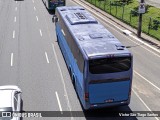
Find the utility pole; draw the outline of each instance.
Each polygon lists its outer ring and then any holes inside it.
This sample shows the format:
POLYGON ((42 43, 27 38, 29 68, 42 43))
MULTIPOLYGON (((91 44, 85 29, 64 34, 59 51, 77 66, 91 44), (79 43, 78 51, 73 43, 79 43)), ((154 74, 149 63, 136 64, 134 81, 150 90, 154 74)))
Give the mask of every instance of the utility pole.
POLYGON ((139 18, 138 27, 137 36, 140 37, 141 37, 141 33, 142 25, 142 16, 143 12, 140 12, 141 7, 144 7, 145 10, 145 7, 141 4, 144 3, 144 0, 141 0, 139 8, 138 12, 139 10, 139 18))

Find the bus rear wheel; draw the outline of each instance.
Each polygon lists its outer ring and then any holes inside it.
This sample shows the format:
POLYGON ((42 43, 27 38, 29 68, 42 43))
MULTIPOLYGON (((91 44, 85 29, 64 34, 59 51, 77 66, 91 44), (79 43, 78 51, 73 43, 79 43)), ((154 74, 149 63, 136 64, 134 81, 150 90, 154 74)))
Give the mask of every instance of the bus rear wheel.
POLYGON ((75 76, 76 75, 72 74, 72 83, 75 88, 75 76))

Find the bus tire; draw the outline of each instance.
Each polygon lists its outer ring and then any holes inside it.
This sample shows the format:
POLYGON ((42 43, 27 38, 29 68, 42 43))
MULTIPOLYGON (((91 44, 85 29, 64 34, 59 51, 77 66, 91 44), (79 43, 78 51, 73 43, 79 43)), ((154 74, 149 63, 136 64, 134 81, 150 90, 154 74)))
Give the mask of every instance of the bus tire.
POLYGON ((72 73, 70 65, 68 68, 70 77, 72 78, 72 73))
POLYGON ((59 41, 58 36, 59 35, 56 35, 57 39, 57 43, 59 41))
POLYGON ((57 36, 57 41, 55 41, 59 44, 57 45, 60 45, 59 40, 58 34, 57 36))
POLYGON ((73 72, 72 79, 72 83, 75 88, 75 76, 73 72))

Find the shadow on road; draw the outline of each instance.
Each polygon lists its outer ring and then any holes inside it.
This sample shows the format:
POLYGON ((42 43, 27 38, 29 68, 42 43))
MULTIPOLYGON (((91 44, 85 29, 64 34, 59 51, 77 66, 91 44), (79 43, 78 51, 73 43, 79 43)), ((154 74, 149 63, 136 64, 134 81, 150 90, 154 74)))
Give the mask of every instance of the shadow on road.
POLYGON ((139 120, 135 117, 120 117, 119 113, 120 114, 121 113, 125 113, 125 112, 129 113, 133 113, 131 109, 127 106, 122 106, 120 107, 110 108, 100 109, 89 111, 85 111, 84 114, 85 118, 86 116, 86 120, 139 120))
POLYGON ((50 15, 54 15, 55 14, 55 10, 50 10, 46 8, 46 9, 50 15))
POLYGON ((48 9, 43 1, 43 0, 42 1, 46 9, 50 15, 54 15, 55 14, 55 10, 50 10, 48 9))
MULTIPOLYGON (((21 98, 21 102, 20 109, 21 107, 20 111, 23 112, 23 100, 21 98)), ((20 117, 20 120, 23 120, 23 117, 20 117)))

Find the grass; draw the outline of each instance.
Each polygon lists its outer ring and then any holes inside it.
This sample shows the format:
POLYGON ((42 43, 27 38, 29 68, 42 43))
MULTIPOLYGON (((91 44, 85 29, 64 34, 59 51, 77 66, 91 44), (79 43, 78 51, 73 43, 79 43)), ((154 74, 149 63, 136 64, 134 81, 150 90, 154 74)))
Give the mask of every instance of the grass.
MULTIPOLYGON (((114 16, 124 22, 135 28, 139 27, 138 26, 138 15, 137 11, 139 4, 140 3, 136 0, 132 0, 132 2, 123 4, 122 2, 119 2, 119 0, 106 0, 102 1, 96 0, 85 0, 87 1, 106 12, 114 16), (132 10, 132 15, 131 13, 132 10)), ((147 5, 147 9, 148 8, 145 14, 143 14, 142 31, 147 34, 159 40, 160 40, 160 9, 152 6, 147 5), (159 21, 159 25, 158 23, 156 27, 156 24, 154 22, 155 20, 159 21), (149 25, 151 26, 149 30, 149 25), (154 29, 157 28, 159 29, 154 29)))

